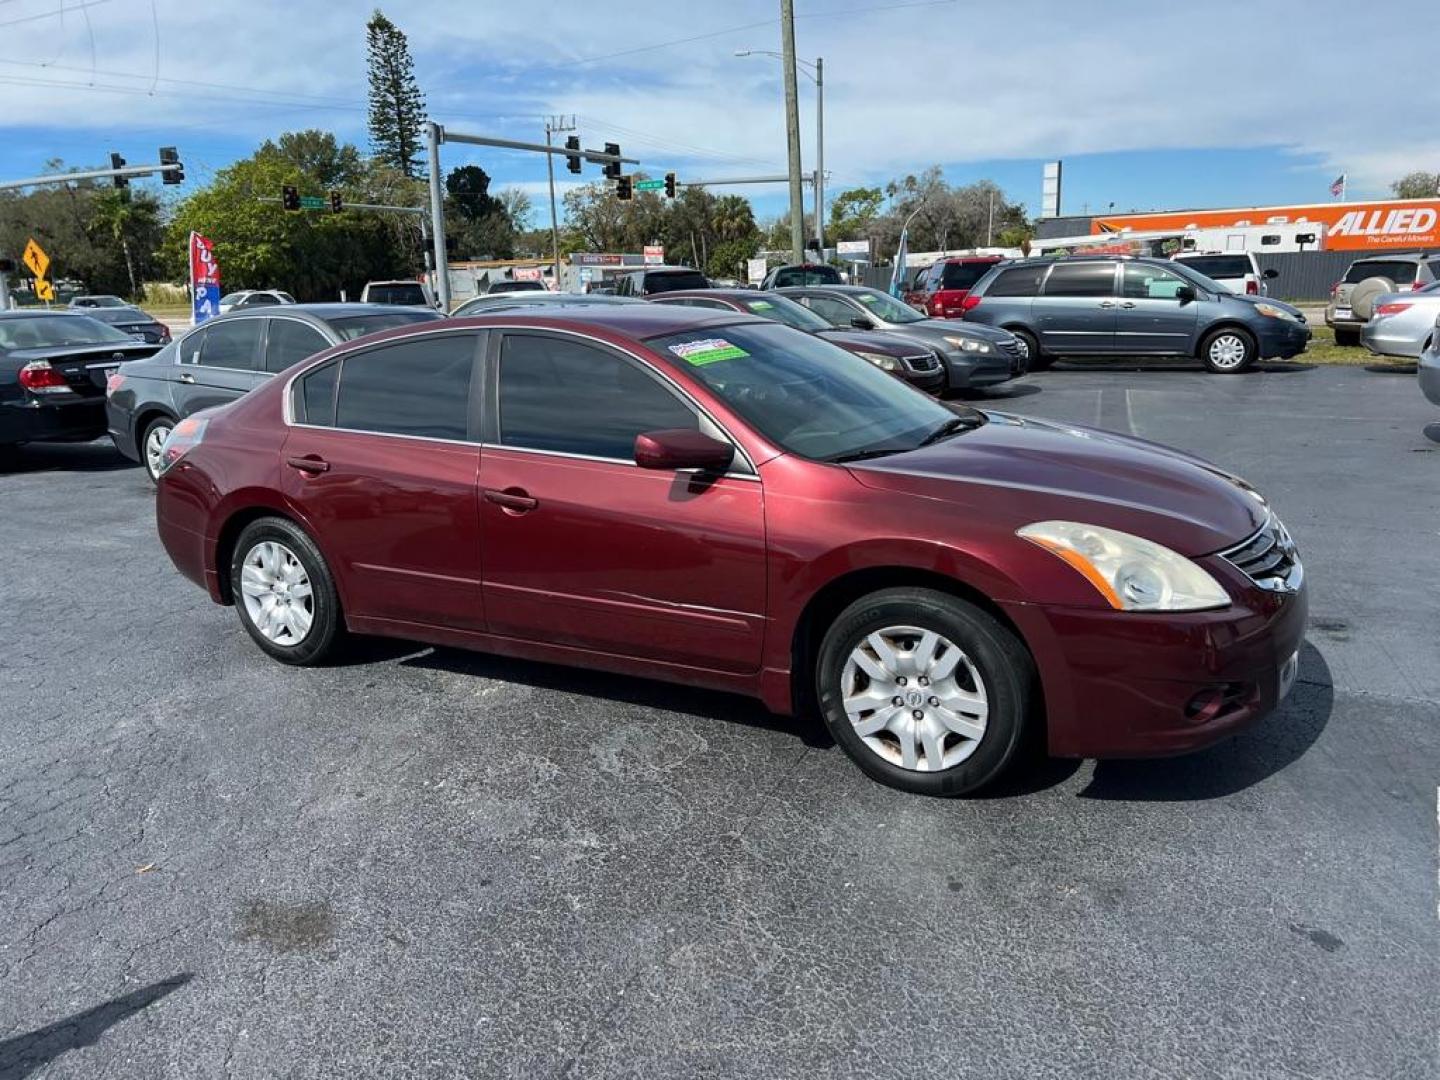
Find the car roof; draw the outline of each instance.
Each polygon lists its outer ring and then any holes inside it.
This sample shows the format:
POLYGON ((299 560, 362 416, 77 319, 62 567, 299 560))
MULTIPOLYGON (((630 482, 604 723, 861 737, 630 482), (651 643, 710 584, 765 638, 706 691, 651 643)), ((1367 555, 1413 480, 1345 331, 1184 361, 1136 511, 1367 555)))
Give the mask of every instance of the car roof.
MULTIPOLYGON (((328 324, 330 320, 375 314, 393 315, 406 309, 398 309, 396 305, 372 303, 331 302, 327 303, 301 303, 243 309, 228 312, 211 318, 191 329, 198 329, 215 323, 264 318, 300 316, 304 320, 328 324)), ((411 309, 422 315, 427 309, 411 309)), ((428 319, 415 321, 434 321, 428 319)))
POLYGON ((808 291, 820 291, 827 295, 836 293, 850 295, 862 293, 881 292, 886 291, 868 286, 851 284, 815 284, 811 285, 787 286, 773 290, 782 295, 808 291))
MULTIPOLYGON (((447 322, 454 327, 482 327, 520 323, 537 328, 572 326, 577 323, 603 329, 636 340, 693 329, 739 323, 773 326, 771 321, 737 312, 707 311, 679 305, 641 303, 634 305, 600 305, 534 309, 483 315, 453 317, 447 322)), ((406 332, 403 328, 396 336, 406 332)))
POLYGON ((672 298, 709 298, 745 302, 775 294, 776 290, 762 290, 731 287, 715 287, 717 288, 674 290, 659 294, 649 302, 653 303, 672 298))
POLYGON ((1006 260, 1006 256, 990 254, 974 254, 976 255, 945 256, 935 261, 946 263, 989 262, 998 262, 1006 260))
POLYGON ((37 318, 51 316, 59 316, 77 318, 94 318, 88 311, 71 310, 67 308, 55 308, 53 309, 21 309, 6 311, 0 311, 0 318, 11 319, 37 318))
POLYGON ((679 265, 666 265, 655 265, 639 268, 634 272, 647 274, 654 273, 686 272, 687 273, 700 273, 702 272, 692 267, 679 265))

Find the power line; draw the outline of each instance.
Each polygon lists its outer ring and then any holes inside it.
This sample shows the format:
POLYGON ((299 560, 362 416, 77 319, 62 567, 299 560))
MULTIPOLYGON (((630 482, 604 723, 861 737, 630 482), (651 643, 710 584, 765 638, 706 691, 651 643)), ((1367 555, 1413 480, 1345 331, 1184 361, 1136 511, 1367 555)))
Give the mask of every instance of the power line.
POLYGON ((49 11, 19 18, 0 23, 0 28, 22 24, 82 11, 111 1, 109 0, 85 0, 87 1, 68 8, 62 7, 54 11, 49 11))
MULTIPOLYGON (((91 68, 47 62, 0 58, 0 64, 40 68, 48 70, 78 72, 109 77, 171 84, 221 90, 229 92, 256 95, 284 96, 287 100, 342 105, 348 108, 354 104, 347 99, 283 91, 270 91, 259 88, 195 80, 153 76, 108 69, 91 68)), ((147 92, 164 93, 160 89, 147 92)))

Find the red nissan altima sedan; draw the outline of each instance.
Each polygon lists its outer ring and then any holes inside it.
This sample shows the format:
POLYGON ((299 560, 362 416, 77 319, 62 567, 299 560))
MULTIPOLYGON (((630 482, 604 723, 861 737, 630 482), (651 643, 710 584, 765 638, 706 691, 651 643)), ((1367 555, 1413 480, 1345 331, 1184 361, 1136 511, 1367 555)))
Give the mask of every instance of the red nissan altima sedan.
POLYGON ((182 421, 166 445, 157 505, 159 533, 177 568, 237 614, 258 647, 285 664, 315 664, 334 653, 347 633, 386 635, 757 695, 778 714, 818 707, 835 739, 870 776, 898 788, 940 796, 968 793, 998 776, 1033 735, 1058 756, 1142 756, 1189 752, 1249 725, 1273 708, 1293 683, 1307 610, 1302 567, 1291 539, 1264 499, 1243 481, 1191 456, 1127 437, 937 402, 829 342, 753 316, 649 305, 528 312, 425 324, 334 347, 227 407, 182 421))

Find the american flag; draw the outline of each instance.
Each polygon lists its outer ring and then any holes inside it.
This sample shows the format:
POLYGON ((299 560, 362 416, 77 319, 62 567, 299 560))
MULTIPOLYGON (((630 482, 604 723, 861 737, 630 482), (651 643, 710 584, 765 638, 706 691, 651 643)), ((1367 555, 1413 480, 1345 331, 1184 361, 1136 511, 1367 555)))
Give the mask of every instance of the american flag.
POLYGON ((1339 197, 1344 194, 1346 186, 1346 174, 1342 172, 1332 183, 1329 189, 1332 196, 1339 197))

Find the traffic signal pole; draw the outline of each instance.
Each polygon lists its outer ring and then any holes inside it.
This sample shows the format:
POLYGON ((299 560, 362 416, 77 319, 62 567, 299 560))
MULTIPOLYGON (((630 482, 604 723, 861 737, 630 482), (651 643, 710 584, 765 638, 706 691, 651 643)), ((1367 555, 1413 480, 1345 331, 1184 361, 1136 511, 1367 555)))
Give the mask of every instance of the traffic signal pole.
POLYGON ((184 166, 177 162, 172 164, 157 163, 150 165, 138 165, 107 169, 52 174, 20 180, 0 182, 0 191, 29 187, 62 184, 81 180, 125 178, 147 176, 157 173, 181 172, 184 166))
MULTIPOLYGON (((428 159, 431 226, 436 268, 436 294, 444 310, 449 311, 451 298, 445 242, 445 229, 443 217, 443 192, 439 152, 440 145, 447 142, 557 155, 570 156, 576 152, 566 147, 557 147, 550 144, 547 132, 547 143, 541 144, 476 135, 450 130, 433 121, 426 121, 425 138, 428 159)), ((613 153, 586 149, 579 152, 587 162, 608 164, 640 164, 639 160, 613 153)), ((559 268, 557 259, 556 273, 558 277, 559 268)))

